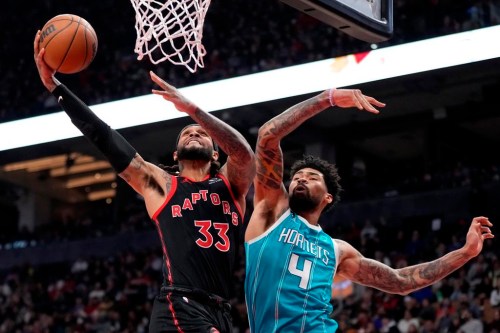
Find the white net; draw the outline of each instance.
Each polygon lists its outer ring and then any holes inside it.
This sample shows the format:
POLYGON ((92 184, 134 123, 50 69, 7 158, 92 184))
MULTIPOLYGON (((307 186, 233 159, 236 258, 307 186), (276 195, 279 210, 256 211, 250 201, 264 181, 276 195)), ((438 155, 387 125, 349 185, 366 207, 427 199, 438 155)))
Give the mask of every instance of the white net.
POLYGON ((165 0, 161 1, 149 0, 131 0, 136 13, 136 27, 137 36, 135 48, 139 61, 145 56, 149 57, 152 63, 157 64, 166 60, 176 65, 183 65, 192 73, 196 72, 198 67, 204 68, 203 58, 206 52, 202 42, 204 20, 211 0, 165 0))

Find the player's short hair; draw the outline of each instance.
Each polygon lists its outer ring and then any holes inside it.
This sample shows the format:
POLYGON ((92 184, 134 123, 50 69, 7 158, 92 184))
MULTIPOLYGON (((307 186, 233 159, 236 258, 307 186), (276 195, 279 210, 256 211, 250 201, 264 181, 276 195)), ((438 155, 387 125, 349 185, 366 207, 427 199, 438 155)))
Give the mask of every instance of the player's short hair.
POLYGON ((318 171, 322 173, 326 184, 327 190, 333 197, 332 203, 328 204, 322 212, 325 212, 331 209, 336 203, 340 201, 340 193, 342 190, 340 183, 340 177, 338 173, 338 170, 335 165, 317 157, 309 155, 304 155, 303 159, 297 161, 292 165, 290 173, 291 178, 300 170, 306 168, 310 168, 318 171))

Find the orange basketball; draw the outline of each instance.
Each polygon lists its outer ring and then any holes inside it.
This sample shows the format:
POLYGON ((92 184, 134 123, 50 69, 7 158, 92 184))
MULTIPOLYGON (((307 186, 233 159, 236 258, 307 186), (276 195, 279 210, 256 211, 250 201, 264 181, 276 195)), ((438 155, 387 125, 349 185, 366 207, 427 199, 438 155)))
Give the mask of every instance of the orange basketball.
POLYGON ((40 49, 45 48, 45 52, 44 59, 48 66, 60 73, 69 74, 80 72, 89 66, 96 54, 98 42, 96 34, 92 26, 84 19, 76 15, 68 14, 62 14, 54 17, 47 22, 42 29, 39 44, 40 49))

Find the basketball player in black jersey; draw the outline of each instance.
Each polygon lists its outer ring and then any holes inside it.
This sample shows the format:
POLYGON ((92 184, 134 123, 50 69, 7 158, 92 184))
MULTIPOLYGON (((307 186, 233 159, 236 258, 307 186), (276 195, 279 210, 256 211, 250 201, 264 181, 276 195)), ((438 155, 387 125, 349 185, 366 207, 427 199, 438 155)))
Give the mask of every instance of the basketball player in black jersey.
POLYGON ((162 289, 154 304, 150 324, 150 332, 230 332, 232 328, 228 302, 233 276, 233 268, 240 243, 239 236, 245 209, 245 198, 255 174, 254 156, 251 148, 242 135, 225 123, 200 109, 163 80, 151 72, 151 79, 162 89, 152 91, 173 103, 179 111, 186 113, 198 124, 187 126, 180 132, 174 157, 178 167, 174 174, 145 161, 123 137, 97 117, 82 101, 54 77, 55 72, 43 61, 44 49, 39 50, 38 43, 40 36, 38 31, 34 42, 35 60, 43 85, 55 96, 74 124, 108 159, 119 175, 144 198, 147 211, 157 229, 164 254, 164 281, 162 289), (226 163, 219 168, 217 162, 219 156, 216 144, 228 155, 226 163))

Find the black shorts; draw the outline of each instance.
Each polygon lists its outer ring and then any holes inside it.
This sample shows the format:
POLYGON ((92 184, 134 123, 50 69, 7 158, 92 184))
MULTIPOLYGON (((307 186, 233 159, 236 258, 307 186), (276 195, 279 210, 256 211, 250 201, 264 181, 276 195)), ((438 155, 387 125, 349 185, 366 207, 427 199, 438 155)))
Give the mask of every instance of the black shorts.
POLYGON ((230 311, 231 307, 228 302, 216 296, 202 292, 195 292, 191 290, 182 288, 172 288, 162 288, 160 295, 156 297, 153 306, 149 329, 149 333, 164 333, 173 332, 177 333, 181 332, 192 333, 228 333, 232 332, 232 323, 230 311))

